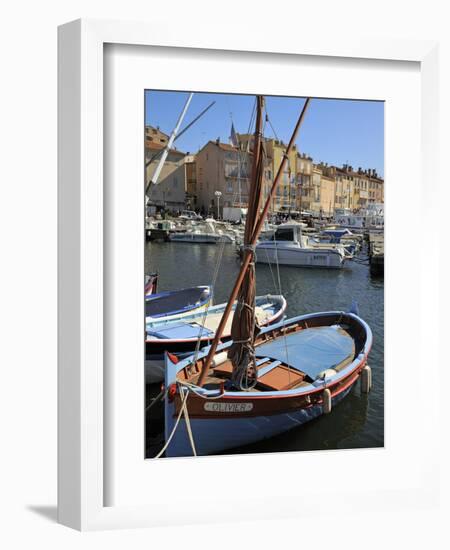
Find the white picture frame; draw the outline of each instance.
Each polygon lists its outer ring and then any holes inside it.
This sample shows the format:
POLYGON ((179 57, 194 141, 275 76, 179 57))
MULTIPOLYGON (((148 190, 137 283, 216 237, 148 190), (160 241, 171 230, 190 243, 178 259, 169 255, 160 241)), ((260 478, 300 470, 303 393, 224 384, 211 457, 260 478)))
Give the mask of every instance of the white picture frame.
MULTIPOLYGON (((104 57, 106 45, 127 45, 131 47, 168 48, 172 54, 200 52, 211 59, 223 52, 236 52, 250 60, 256 55, 261 64, 264 56, 276 56, 277 61, 308 56, 308 62, 330 59, 339 63, 355 59, 361 66, 370 61, 418 64, 421 97, 417 96, 420 113, 415 112, 410 132, 420 132, 422 147, 417 150, 421 172, 415 188, 416 204, 420 203, 420 193, 436 193, 439 180, 435 175, 438 146, 437 122, 438 114, 436 97, 438 73, 437 43, 431 41, 361 40, 340 38, 318 39, 306 34, 294 37, 280 35, 271 42, 256 32, 234 39, 232 51, 228 36, 222 31, 203 38, 176 24, 169 30, 158 24, 91 20, 80 20, 59 27, 58 84, 59 88, 58 255, 59 282, 58 421, 58 516, 60 523, 82 530, 136 527, 192 522, 215 521, 215 508, 211 507, 199 516, 196 508, 187 506, 190 500, 197 506, 199 499, 210 497, 208 490, 198 491, 198 495, 187 495, 179 508, 165 508, 164 491, 172 492, 161 480, 171 478, 182 461, 161 461, 156 475, 161 482, 153 488, 159 503, 146 503, 127 489, 140 478, 128 480, 124 471, 115 472, 122 465, 132 464, 121 458, 116 466, 106 466, 114 457, 104 455, 118 453, 116 434, 112 445, 104 444, 110 436, 105 428, 115 405, 113 387, 104 383, 105 281, 113 275, 105 270, 105 213, 111 205, 104 200, 104 123, 105 103, 104 57)), ((223 511, 223 520, 238 520, 246 510, 248 519, 307 515, 312 505, 320 512, 320 502, 338 497, 352 511, 351 493, 339 493, 340 487, 318 476, 316 489, 307 488, 308 501, 295 498, 297 489, 294 483, 275 493, 254 492, 239 494, 239 502, 223 511)), ((397 506, 434 502, 439 481, 433 464, 437 462, 437 406, 426 412, 429 431, 409 477, 401 485, 393 487, 386 505, 386 488, 366 491, 367 507, 397 506)), ((420 282, 418 305, 421 318, 438 314, 437 274, 418 257, 420 282)), ((418 319, 421 334, 413 368, 418 366, 426 337, 428 342, 436 342, 437 337, 418 319)), ((386 393, 400 390, 401 378, 387 377, 386 393)), ((428 353, 431 374, 437 375, 437 346, 428 353)), ((282 456, 272 455, 260 458, 272 469, 282 456)), ((211 458, 188 464, 197 473, 211 458)), ((428 261, 432 266, 437 249, 429 251, 428 261)), ((296 460, 297 453, 287 453, 283 460, 296 460)), ((131 198, 129 208, 136 208, 136 193, 131 198)), ((132 225, 135 231, 140 222, 138 216, 132 225)), ((230 457, 220 457, 224 464, 229 464, 230 457)), ((387 199, 387 217, 389 227, 389 203, 387 199)), ((229 497, 224 496, 222 501, 230 503, 229 497)), ((405 395, 405 407, 411 402, 405 395)), ((246 460, 243 456, 230 460, 246 460)), ((280 84, 281 92, 287 87, 280 84)))

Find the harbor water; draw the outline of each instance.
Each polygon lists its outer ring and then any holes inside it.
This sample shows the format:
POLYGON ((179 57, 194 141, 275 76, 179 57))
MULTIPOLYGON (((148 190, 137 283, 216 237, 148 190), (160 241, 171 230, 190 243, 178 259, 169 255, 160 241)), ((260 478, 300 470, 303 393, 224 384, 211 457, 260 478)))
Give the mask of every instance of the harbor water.
MULTIPOLYGON (((226 454, 245 453, 382 447, 384 443, 384 366, 383 362, 384 320, 384 281, 382 277, 372 277, 366 261, 348 261, 341 270, 304 268, 260 264, 256 265, 257 295, 281 293, 287 300, 287 317, 328 310, 349 310, 353 300, 357 301, 360 316, 371 326, 374 340, 368 363, 372 367, 373 389, 368 395, 361 393, 358 382, 351 392, 332 412, 280 436, 241 448, 225 452, 226 454)), ((146 273, 158 271, 158 291, 171 290, 212 283, 216 267, 220 263, 214 287, 214 304, 226 302, 238 272, 240 264, 233 245, 193 244, 170 242, 147 242, 146 247, 146 273)), ((146 417, 146 453, 148 457, 154 456, 162 441, 161 423, 162 419, 161 411, 153 410, 146 417)), ((147 386, 147 403, 161 389, 147 386)), ((363 251, 360 256, 366 257, 368 253, 363 251)))

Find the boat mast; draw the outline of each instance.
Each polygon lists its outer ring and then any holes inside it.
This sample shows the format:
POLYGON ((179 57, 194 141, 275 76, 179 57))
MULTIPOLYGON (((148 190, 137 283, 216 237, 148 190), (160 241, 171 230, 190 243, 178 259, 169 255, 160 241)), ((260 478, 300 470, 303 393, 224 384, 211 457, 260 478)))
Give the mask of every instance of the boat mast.
POLYGON ((190 103, 194 94, 191 92, 188 97, 174 129, 173 130, 170 136, 167 144, 164 149, 158 164, 148 186, 149 188, 153 183, 153 185, 157 184, 162 168, 172 146, 190 103))
MULTIPOLYGON (((249 230, 251 236, 244 251, 244 255, 240 270, 229 299, 216 332, 205 361, 203 365, 197 385, 201 387, 203 385, 224 329, 250 264, 254 257, 252 248, 255 246, 261 231, 271 203, 287 162, 288 156, 291 151, 309 104, 311 98, 307 98, 296 124, 287 148, 284 154, 268 196, 265 203, 261 214, 254 228, 250 228, 249 214, 250 204, 247 214, 246 227, 245 231, 249 230)), ((262 151, 256 149, 256 140, 258 133, 258 117, 256 125, 253 167, 262 151)), ((258 108, 261 109, 263 97, 258 96, 258 108)), ((252 180, 255 175, 252 169, 252 180)), ((252 181, 253 186, 256 181, 252 181)))
MULTIPOLYGON (((174 142, 176 141, 190 128, 216 103, 217 102, 213 101, 203 110, 180 132, 176 135, 173 141, 174 142)), ((146 167, 148 167, 153 162, 163 153, 164 149, 163 149, 148 160, 146 162, 146 167)))
MULTIPOLYGON (((231 336, 233 343, 228 352, 228 356, 232 362, 232 381, 234 386, 242 390, 246 390, 255 385, 257 381, 254 351, 254 340, 255 334, 259 329, 255 317, 255 265, 252 261, 247 269, 237 297, 237 303, 231 329, 231 336)), ((244 251, 249 247, 252 251, 251 240, 260 209, 265 154, 262 139, 262 115, 264 99, 259 95, 257 99, 256 124, 253 145, 253 156, 251 182, 248 198, 248 206, 244 236, 244 251)))

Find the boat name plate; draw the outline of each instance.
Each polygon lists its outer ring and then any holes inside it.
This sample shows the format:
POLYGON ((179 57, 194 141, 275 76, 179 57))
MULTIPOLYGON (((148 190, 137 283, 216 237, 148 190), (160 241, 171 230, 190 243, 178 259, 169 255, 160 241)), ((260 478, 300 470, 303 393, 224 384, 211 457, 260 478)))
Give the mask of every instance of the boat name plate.
POLYGON ((248 412, 253 409, 253 403, 247 403, 232 402, 228 403, 224 402, 206 402, 204 405, 204 410, 209 412, 230 413, 237 413, 248 412))

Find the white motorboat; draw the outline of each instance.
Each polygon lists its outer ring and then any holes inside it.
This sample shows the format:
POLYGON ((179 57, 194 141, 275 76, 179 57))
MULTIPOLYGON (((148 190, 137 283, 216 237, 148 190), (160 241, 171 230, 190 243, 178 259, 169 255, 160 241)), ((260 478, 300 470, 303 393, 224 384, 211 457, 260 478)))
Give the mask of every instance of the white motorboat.
POLYGON ((200 223, 196 225, 191 225, 189 229, 182 233, 174 233, 169 236, 169 240, 173 242, 202 243, 210 243, 214 244, 222 242, 229 243, 235 242, 234 236, 224 231, 223 229, 217 228, 215 224, 208 220, 204 223, 200 223))
POLYGON ((270 239, 259 242, 256 247, 256 261, 259 263, 277 263, 281 265, 288 265, 302 267, 342 268, 346 259, 350 257, 344 246, 340 244, 319 243, 315 242, 307 236, 302 234, 302 225, 294 222, 278 226, 274 234, 270 239))

